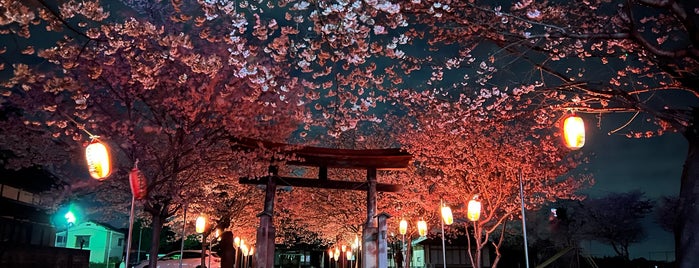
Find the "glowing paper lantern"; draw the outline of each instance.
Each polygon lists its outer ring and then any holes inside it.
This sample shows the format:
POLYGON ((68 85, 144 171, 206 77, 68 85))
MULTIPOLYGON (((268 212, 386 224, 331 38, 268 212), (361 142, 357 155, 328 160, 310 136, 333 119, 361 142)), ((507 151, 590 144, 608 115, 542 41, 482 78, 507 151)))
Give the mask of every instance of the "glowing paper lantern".
POLYGON ((335 248, 334 255, 336 261, 340 259, 341 255, 340 254, 340 250, 339 248, 335 248))
POLYGON ((234 240, 234 245, 236 248, 240 246, 241 240, 239 237, 235 237, 234 240))
POLYGON ((136 164, 129 174, 129 178, 131 190, 133 195, 135 199, 139 200, 144 198, 147 194, 147 183, 146 179, 142 173, 141 173, 136 164))
POLYGON ((407 232, 407 226, 408 224, 406 220, 404 219, 402 219, 399 224, 399 232, 401 235, 405 235, 407 232))
POLYGON ((205 229, 206 221, 205 217, 201 215, 196 219, 195 228, 197 233, 203 233, 205 229))
POLYGON ((344 252, 346 252, 346 248, 347 250, 346 245, 343 244, 341 247, 341 251, 344 252))
POLYGON ((334 257, 334 252, 332 248, 328 249, 328 251, 329 259, 333 259, 334 257))
POLYGON ((564 120, 563 127, 563 135, 566 147, 570 149, 575 150, 579 149, 583 147, 585 143, 585 130, 584 121, 579 117, 575 115, 571 115, 564 120))
POLYGON ((441 212, 442 218, 445 224, 450 225, 453 223, 453 216, 450 207, 446 206, 442 206, 441 208, 441 212))
POLYGON ((419 222, 418 220, 417 226, 418 230, 418 234, 422 237, 426 236, 427 232, 427 224, 424 220, 420 220, 419 222))
POLYGON ((87 146, 85 152, 88 168, 89 174, 95 179, 99 180, 103 180, 107 178, 111 173, 111 165, 109 151, 106 145, 102 143, 97 139, 93 139, 91 143, 87 146))
POLYGON ((478 220, 480 216, 481 206, 481 202, 475 198, 471 200, 470 200, 467 207, 467 218, 471 221, 476 221, 478 220))

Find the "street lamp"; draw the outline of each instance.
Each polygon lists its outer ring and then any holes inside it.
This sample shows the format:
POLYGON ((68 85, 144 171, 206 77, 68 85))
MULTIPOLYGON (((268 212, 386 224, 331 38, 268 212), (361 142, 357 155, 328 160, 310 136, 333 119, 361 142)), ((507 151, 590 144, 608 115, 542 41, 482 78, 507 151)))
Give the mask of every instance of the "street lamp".
POLYGON ((204 267, 205 265, 205 238, 204 233, 206 224, 206 220, 204 216, 202 215, 201 215, 197 217, 195 225, 195 229, 196 233, 198 233, 202 235, 202 243, 201 262, 201 266, 204 267))
POLYGON ((336 247, 335 248, 334 254, 336 263, 336 267, 339 267, 339 261, 341 257, 340 253, 340 249, 336 247))
MULTIPOLYGON (((407 232, 408 223, 407 222, 405 219, 401 219, 400 223, 399 224, 399 232, 402 236, 401 242, 401 253, 403 257, 403 262, 406 262, 407 259, 405 254, 406 252, 405 235, 407 232)), ((404 263, 402 266, 403 267, 407 267, 404 263)))
POLYGON ((214 233, 214 236, 208 246, 209 246, 209 251, 208 256, 209 254, 208 262, 208 266, 206 267, 211 267, 211 262, 212 256, 211 258, 212 244, 214 239, 218 239, 220 235, 220 230, 217 228, 214 233))
POLYGON ((453 222, 453 216, 450 207, 446 206, 442 203, 441 206, 441 214, 442 220, 440 221, 441 225, 442 238, 443 260, 443 267, 446 268, 446 260, 445 237, 444 224, 451 225, 453 222))
POLYGON ((75 224, 76 220, 76 217, 72 211, 68 211, 64 216, 66 220, 67 224, 66 232, 65 245, 66 249, 68 247, 69 235, 68 237, 69 229, 70 227, 75 224))
POLYGON ((349 260, 350 266, 348 267, 352 267, 353 265, 353 254, 351 250, 346 252, 346 259, 349 260))
POLYGON ((246 244, 242 243, 241 244, 241 257, 245 257, 241 262, 242 266, 241 264, 242 267, 247 267, 247 262, 248 248, 246 244))
POLYGON ((234 268, 237 268, 238 266, 238 248, 239 248, 241 244, 241 240, 239 237, 235 237, 234 240, 235 257, 234 260, 234 268))

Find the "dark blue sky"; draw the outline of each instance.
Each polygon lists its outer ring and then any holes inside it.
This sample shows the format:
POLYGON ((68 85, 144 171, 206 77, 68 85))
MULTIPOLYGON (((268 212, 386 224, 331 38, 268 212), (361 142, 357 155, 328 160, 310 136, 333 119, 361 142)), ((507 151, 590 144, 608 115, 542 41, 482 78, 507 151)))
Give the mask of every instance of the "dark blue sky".
MULTIPOLYGON (((624 122, 612 123, 613 120, 603 120, 600 128, 596 127, 597 122, 589 122, 597 119, 593 116, 585 117, 588 127, 586 145, 582 150, 590 155, 590 163, 584 166, 595 176, 596 183, 592 188, 583 191, 591 197, 601 197, 613 192, 626 192, 634 190, 639 190, 645 193, 647 198, 656 199, 662 196, 670 195, 675 196, 679 194, 681 173, 687 150, 687 142, 680 133, 671 133, 658 137, 643 139, 632 139, 620 134, 607 135, 609 131, 622 126, 624 122)), ((674 245, 672 234, 662 230, 654 223, 651 215, 645 220, 648 236, 644 242, 630 246, 631 258, 650 258, 664 261, 667 251, 670 258, 674 260, 674 245)), ((583 245, 591 248, 590 253, 597 256, 602 255, 614 255, 609 247, 595 243, 583 245)), ((630 129, 623 129, 618 133, 627 133, 630 129)))

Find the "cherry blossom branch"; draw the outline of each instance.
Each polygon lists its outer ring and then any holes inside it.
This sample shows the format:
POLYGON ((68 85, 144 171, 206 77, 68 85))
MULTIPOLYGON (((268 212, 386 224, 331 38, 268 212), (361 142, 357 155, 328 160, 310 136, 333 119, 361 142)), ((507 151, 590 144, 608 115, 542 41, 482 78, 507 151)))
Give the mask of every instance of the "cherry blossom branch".
MULTIPOLYGON (((684 49, 679 49, 672 51, 665 50, 649 42, 646 38, 642 36, 641 31, 638 30, 634 19, 634 15, 631 9, 631 0, 627 0, 627 3, 624 7, 625 13, 628 18, 628 24, 630 36, 632 39, 637 41, 640 45, 654 54, 661 56, 673 58, 691 57, 695 59, 699 59, 699 49, 690 46, 684 49)), ((685 26, 687 31, 691 30, 695 27, 688 23, 685 14, 685 17, 679 21, 685 26)), ((665 0, 658 1, 656 0, 645 0, 652 3, 654 2, 658 3, 667 1, 665 0)))
POLYGON ((86 38, 89 40, 94 40, 94 39, 87 36, 84 32, 80 31, 69 24, 66 20, 62 18, 62 16, 47 4, 45 0, 37 0, 40 4, 44 6, 52 15, 69 29, 77 34, 86 38))

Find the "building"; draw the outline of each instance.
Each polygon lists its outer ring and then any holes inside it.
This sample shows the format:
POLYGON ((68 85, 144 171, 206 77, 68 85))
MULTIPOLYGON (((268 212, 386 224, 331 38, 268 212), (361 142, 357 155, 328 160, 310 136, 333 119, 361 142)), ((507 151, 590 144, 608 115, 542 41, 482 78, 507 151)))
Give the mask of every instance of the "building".
POLYGON ((0 242, 18 245, 52 246, 55 234, 55 232, 46 209, 40 206, 40 197, 38 193, 48 190, 53 185, 55 178, 48 173, 39 168, 30 168, 18 171, 0 168, 0 208, 0 242))
POLYGON ((87 221, 67 228, 56 233, 55 247, 59 247, 76 248, 90 251, 90 263, 113 263, 121 260, 125 247, 125 235, 114 228, 107 225, 91 221, 87 221))
MULTIPOLYGON (((89 266, 89 252, 75 249, 57 248, 53 247, 55 239, 55 230, 51 222, 51 217, 46 208, 41 206, 40 193, 49 190, 58 180, 48 172, 38 167, 34 167, 17 170, 6 169, 0 166, 0 267, 48 267, 85 268, 89 266)), ((0 163, 4 157, 0 151, 0 163)))

